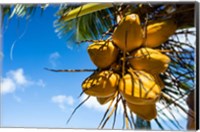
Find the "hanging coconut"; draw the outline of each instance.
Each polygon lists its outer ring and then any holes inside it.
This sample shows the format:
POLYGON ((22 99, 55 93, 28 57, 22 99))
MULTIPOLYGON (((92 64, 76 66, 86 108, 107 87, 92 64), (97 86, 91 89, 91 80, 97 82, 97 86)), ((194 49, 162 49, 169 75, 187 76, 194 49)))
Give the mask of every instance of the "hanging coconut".
POLYGON ((147 72, 149 72, 153 74, 157 74, 165 72, 165 71, 168 67, 168 65, 170 62, 170 58, 164 54, 154 49, 148 48, 141 48, 131 53, 132 58, 128 60, 133 68, 134 69, 139 70, 143 70, 147 72))
POLYGON ((133 112, 138 116, 143 119, 149 121, 155 118, 156 118, 157 114, 156 106, 154 102, 153 104, 138 105, 130 103, 127 101, 127 105, 132 112, 133 112))
POLYGON ((177 28, 177 26, 174 20, 172 19, 168 19, 166 20, 159 20, 150 22, 147 26, 146 40, 147 41, 142 44, 146 47, 149 47, 154 48, 159 46, 166 41, 167 41, 170 36, 174 34, 177 28))
POLYGON ((113 96, 109 97, 104 97, 106 98, 97 97, 97 101, 102 105, 106 104, 107 103, 113 99, 115 97, 113 96))
POLYGON ((95 73, 88 77, 82 84, 82 88, 84 92, 85 93, 91 96, 102 97, 109 97, 114 95, 117 90, 117 87, 119 79, 119 75, 110 71, 102 71, 95 73))
POLYGON ((161 88, 154 76, 148 73, 143 71, 129 70, 129 72, 123 76, 120 80, 119 85, 119 90, 120 92, 127 101, 134 104, 150 104, 154 103, 158 100, 160 96, 161 88))
POLYGON ((109 97, 98 97, 96 98, 98 102, 102 105, 106 104, 107 103, 116 97, 116 96, 118 92, 115 93, 115 94, 109 97))
POLYGON ((89 55, 92 61, 97 67, 101 68, 105 68, 111 65, 117 58, 118 53, 118 49, 115 47, 111 41, 99 41, 101 42, 96 42, 90 45, 89 44, 88 51, 89 55))
POLYGON ((116 29, 113 33, 112 40, 113 38, 113 41, 121 50, 126 51, 130 51, 141 46, 143 41, 143 31, 140 24, 140 20, 138 15, 136 14, 132 14, 123 18, 119 23, 116 29))

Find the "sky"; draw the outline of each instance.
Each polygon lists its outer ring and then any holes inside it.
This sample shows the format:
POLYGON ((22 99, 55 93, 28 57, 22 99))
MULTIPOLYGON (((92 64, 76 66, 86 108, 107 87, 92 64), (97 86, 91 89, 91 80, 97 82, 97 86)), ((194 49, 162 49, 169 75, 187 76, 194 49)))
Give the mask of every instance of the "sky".
MULTIPOLYGON (((91 62, 87 52, 87 48, 88 44, 84 44, 80 46, 70 47, 68 46, 73 44, 73 41, 66 43, 66 39, 58 37, 53 24, 56 19, 54 15, 58 8, 57 6, 49 6, 41 17, 39 9, 29 20, 22 18, 19 19, 15 17, 10 21, 7 19, 4 20, 3 34, 3 42, 1 56, 2 69, 1 82, 1 127, 15 127, 60 128, 97 128, 108 105, 100 106, 94 97, 88 100, 84 105, 79 108, 71 120, 67 125, 66 122, 72 112, 77 105, 88 96, 84 95, 79 98, 79 96, 82 91, 81 85, 85 78, 91 74, 90 72, 68 73, 56 73, 45 70, 44 67, 56 69, 96 69, 95 65, 91 62)), ((120 129, 122 126, 122 109, 119 109, 117 116, 116 128, 120 129)), ((181 117, 178 118, 184 130, 187 122, 181 117)), ((152 128, 159 131, 159 127, 152 121, 152 128)), ((106 127, 107 128, 111 128, 112 118, 106 127)), ((176 130, 176 127, 169 125, 172 130, 176 130)), ((167 126, 165 130, 170 130, 167 126)))

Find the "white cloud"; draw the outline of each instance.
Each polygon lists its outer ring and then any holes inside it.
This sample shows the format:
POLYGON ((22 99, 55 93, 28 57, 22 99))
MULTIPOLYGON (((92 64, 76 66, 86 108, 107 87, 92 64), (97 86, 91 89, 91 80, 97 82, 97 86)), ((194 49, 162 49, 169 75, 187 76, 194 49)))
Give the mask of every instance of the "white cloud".
POLYGON ((58 59, 60 56, 61 55, 57 52, 55 52, 49 55, 51 56, 48 58, 53 59, 58 59))
POLYGON ((45 82, 41 79, 40 79, 36 82, 36 86, 37 85, 43 88, 46 86, 45 82))
POLYGON ((18 70, 8 72, 8 76, 12 78, 16 83, 17 84, 21 85, 25 85, 29 83, 28 82, 24 74, 24 72, 22 68, 21 68, 17 69, 18 70))
MULTIPOLYGON (((102 111, 102 112, 106 111, 106 110, 108 106, 109 102, 108 103, 104 105, 100 105, 97 101, 96 98, 91 96, 83 105, 88 108, 97 110, 98 111, 102 111)), ((87 98, 87 96, 88 95, 84 94, 80 97, 80 100, 81 102, 87 98)))
POLYGON ((15 92, 17 88, 22 88, 32 85, 36 85, 41 87, 45 87, 45 84, 43 80, 41 79, 38 81, 34 81, 28 80, 24 73, 24 70, 21 68, 18 69, 9 71, 6 73, 6 77, 3 77, 1 80, 1 94, 6 94, 15 92))
POLYGON ((68 105, 72 106, 74 104, 74 100, 72 96, 59 95, 55 95, 57 96, 54 96, 51 98, 52 102, 58 105, 60 109, 61 108, 63 110, 65 110, 66 109, 66 105, 68 105))
POLYGON ((60 54, 57 52, 55 52, 49 55, 49 61, 53 67, 56 67, 57 63, 57 61, 60 57, 60 54))
POLYGON ((16 88, 18 87, 22 87, 29 84, 29 80, 28 82, 24 74, 24 72, 22 68, 20 68, 16 70, 12 70, 6 73, 6 77, 4 78, 2 78, 1 93, 2 94, 12 93, 15 92, 16 88))
POLYGON ((4 78, 2 79, 1 88, 1 92, 2 94, 11 93, 15 91, 16 87, 16 85, 12 79, 8 78, 4 78))
MULTIPOLYGON (((99 102, 98 103, 96 97, 92 97, 92 95, 83 105, 88 108, 97 110, 98 111, 105 112, 108 106, 109 102, 108 103, 104 105, 100 105, 99 102)), ((87 96, 88 95, 84 94, 80 97, 80 100, 81 102, 87 98, 87 96)))

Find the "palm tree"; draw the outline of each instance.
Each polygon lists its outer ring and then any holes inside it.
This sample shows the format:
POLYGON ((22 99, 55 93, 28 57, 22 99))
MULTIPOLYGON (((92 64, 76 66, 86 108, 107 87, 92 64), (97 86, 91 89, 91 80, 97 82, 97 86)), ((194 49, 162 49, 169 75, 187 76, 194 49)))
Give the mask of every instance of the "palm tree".
MULTIPOLYGON (((160 46, 158 48, 164 51, 171 51, 165 53, 171 58, 171 62, 165 73, 160 74, 165 86, 161 93, 161 96, 157 104, 157 108, 158 114, 156 119, 153 119, 162 130, 171 126, 160 122, 166 122, 163 118, 167 118, 169 123, 179 129, 181 129, 181 125, 177 120, 174 112, 181 111, 179 116, 183 116, 182 112, 193 118, 188 112, 188 107, 186 107, 186 98, 189 93, 195 89, 195 85, 194 81, 195 75, 195 65, 194 54, 196 46, 195 46, 194 42, 190 42, 189 36, 196 36, 195 24, 194 19, 195 15, 194 12, 196 8, 196 4, 192 2, 190 3, 168 3, 163 3, 165 4, 155 3, 118 3, 114 4, 110 3, 104 4, 101 3, 92 5, 97 7, 94 9, 87 7, 87 4, 63 4, 59 5, 60 8, 56 14, 58 19, 55 23, 56 32, 58 33, 59 37, 68 37, 67 40, 69 39, 74 41, 81 45, 86 42, 90 43, 96 40, 103 40, 112 39, 112 34, 118 24, 118 17, 124 17, 130 14, 135 13, 139 15, 144 29, 146 28, 146 24, 150 21, 162 20, 168 18, 172 18, 176 20, 177 26, 176 32, 166 41, 160 46), (71 34, 70 38, 68 34, 71 34), (168 117, 169 114, 172 117, 168 117), (160 104, 162 104, 162 108, 160 104), (165 110, 167 110, 167 114, 165 110)), ((128 113, 128 108, 127 110, 124 102, 124 123, 123 127, 139 129, 151 129, 151 122, 143 119, 137 116, 137 119, 133 119, 133 112, 128 113)), ((36 8, 36 5, 20 5, 18 4, 13 7, 9 6, 3 6, 3 15, 9 14, 11 19, 15 14, 19 16, 30 16, 36 8)), ((112 108, 110 106, 105 113, 103 118, 100 124, 100 128, 103 128, 107 122, 111 117, 116 118, 117 105, 117 101, 112 108)), ((47 69, 56 72, 72 72, 69 70, 61 70, 47 69)), ((73 111, 72 116, 76 110, 87 100, 85 100, 73 111)), ((94 71, 92 68, 85 71, 94 71)), ((114 128, 115 119, 112 123, 114 128)), ((81 72, 83 70, 77 70, 77 72, 81 72)), ((40 4, 39 7, 43 7, 40 4)), ((121 99, 123 103, 123 98, 121 98, 121 99)))

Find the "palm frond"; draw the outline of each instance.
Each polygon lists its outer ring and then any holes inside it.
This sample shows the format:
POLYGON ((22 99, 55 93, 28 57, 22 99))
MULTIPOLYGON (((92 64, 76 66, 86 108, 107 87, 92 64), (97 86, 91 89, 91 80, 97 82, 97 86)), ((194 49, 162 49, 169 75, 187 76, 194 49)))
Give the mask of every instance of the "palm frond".
POLYGON ((68 21, 72 19, 76 18, 92 13, 103 9, 108 8, 113 6, 112 3, 87 3, 89 4, 85 4, 81 6, 78 6, 80 7, 74 9, 69 12, 66 12, 61 18, 62 21, 68 21))
POLYGON ((69 123, 72 117, 78 109, 79 108, 91 97, 89 96, 81 102, 73 111, 69 118, 68 119, 66 123, 67 125, 69 123))
MULTIPOLYGON (((59 21, 55 22, 56 32, 58 32, 58 36, 61 37, 66 37, 66 39, 69 39, 77 41, 81 41, 91 39, 98 39, 100 38, 102 33, 106 32, 112 26, 114 22, 110 17, 106 18, 101 17, 104 16, 109 16, 110 14, 110 9, 105 9, 107 10, 103 10, 86 15, 84 17, 80 17, 66 22, 62 21, 61 22, 59 21)), ((69 10, 73 9, 74 8, 69 8, 69 10)))

